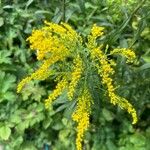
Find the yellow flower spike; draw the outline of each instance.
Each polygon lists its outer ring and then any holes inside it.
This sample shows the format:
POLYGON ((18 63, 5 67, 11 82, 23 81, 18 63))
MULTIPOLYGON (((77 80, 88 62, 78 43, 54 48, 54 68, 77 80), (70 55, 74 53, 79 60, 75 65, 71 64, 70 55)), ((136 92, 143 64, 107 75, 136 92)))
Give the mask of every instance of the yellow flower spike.
POLYGON ((24 79, 18 84, 17 89, 17 93, 20 93, 22 89, 26 84, 32 80, 32 78, 31 77, 27 77, 24 79))
POLYGON ((60 25, 46 21, 43 22, 48 26, 44 29, 48 29, 47 28, 53 32, 61 34, 66 34, 67 30, 63 27, 60 25))
POLYGON ((95 24, 94 24, 91 30, 92 37, 96 38, 103 35, 104 28, 102 27, 100 27, 95 24))
POLYGON ((124 98, 117 96, 116 95, 116 99, 119 99, 117 100, 121 102, 119 104, 120 108, 125 109, 126 109, 129 114, 131 114, 132 118, 132 124, 136 124, 138 120, 137 116, 136 111, 132 105, 124 98))
POLYGON ((45 100, 45 107, 48 108, 50 108, 48 107, 52 104, 52 100, 53 101, 59 96, 60 96, 63 91, 67 86, 68 83, 66 79, 63 79, 59 82, 58 83, 55 90, 53 90, 53 92, 49 95, 48 99, 45 100))
POLYGON ((72 115, 72 119, 77 122, 78 126, 77 124, 77 133, 76 144, 77 150, 82 150, 82 143, 85 131, 86 131, 89 126, 90 121, 89 120, 89 116, 91 112, 91 108, 92 100, 91 96, 88 90, 86 88, 83 92, 83 93, 78 99, 77 107, 75 111, 72 115))
POLYGON ((68 32, 67 33, 70 37, 71 35, 70 39, 72 40, 76 39, 77 41, 78 36, 77 32, 69 25, 67 23, 63 23, 62 21, 61 25, 62 25, 66 28, 68 32))
MULTIPOLYGON (((135 110, 131 104, 125 99, 118 96, 115 92, 115 88, 113 84, 113 81, 111 77, 114 73, 115 72, 113 68, 111 66, 110 62, 105 54, 103 53, 102 48, 103 47, 98 47, 96 42, 96 38, 102 35, 101 30, 98 26, 97 28, 94 24, 94 26, 91 30, 91 34, 93 34, 89 36, 88 39, 87 47, 89 48, 91 56, 91 58, 95 61, 97 69, 98 69, 98 74, 101 76, 103 85, 105 85, 108 93, 109 99, 110 97, 110 102, 115 105, 117 105, 124 109, 126 109, 129 114, 131 114, 133 121, 132 123, 135 124, 137 121, 137 115, 135 110)), ((134 58, 135 60, 135 54, 132 50, 128 49, 121 48, 123 49, 114 49, 110 54, 120 53, 127 58, 127 61, 132 61, 134 58)))
POLYGON ((75 58, 74 62, 74 66, 73 71, 71 75, 71 81, 68 88, 68 97, 71 101, 72 100, 75 90, 76 87, 80 79, 82 71, 83 65, 82 64, 82 60, 79 56, 78 54, 77 58, 75 58))
POLYGON ((32 80, 33 79, 39 80, 43 80, 47 78, 51 75, 53 74, 53 70, 50 70, 49 67, 54 63, 61 59, 61 57, 56 56, 58 57, 53 57, 47 60, 45 60, 41 67, 35 72, 30 75, 32 76, 27 77, 24 79, 18 84, 17 91, 19 93, 25 85, 26 84, 32 80))
POLYGON ((112 50, 110 54, 112 55, 115 54, 119 54, 127 58, 127 62, 133 62, 133 61, 136 57, 135 53, 133 53, 135 52, 129 49, 123 48, 118 48, 113 50, 112 50))
POLYGON ((43 80, 50 76, 53 71, 52 72, 49 68, 51 65, 59 60, 59 58, 55 57, 54 57, 51 59, 45 60, 41 67, 36 71, 37 72, 32 73, 31 78, 34 79, 39 80, 43 80))
MULTIPOLYGON (((133 119, 132 124, 136 124, 138 120, 137 114, 136 111, 130 103, 129 102, 127 106, 128 110, 127 108, 128 113, 132 115, 132 121, 133 119), (132 110, 129 109, 130 107, 131 109, 132 110)), ((127 101, 127 100, 126 99, 126 101, 127 101)))
POLYGON ((119 98, 115 93, 115 87, 113 85, 113 80, 111 79, 111 75, 114 74, 114 70, 109 63, 109 61, 105 55, 105 54, 102 53, 101 49, 98 49, 96 48, 92 50, 91 55, 95 55, 92 57, 97 58, 95 57, 99 58, 99 61, 100 65, 98 68, 98 64, 97 67, 98 71, 99 69, 100 68, 100 71, 97 72, 99 73, 102 78, 102 83, 106 86, 108 93, 109 98, 110 96, 110 102, 115 105, 116 105, 116 104, 122 108, 127 110, 130 115, 131 113, 131 115, 133 119, 133 121, 134 125, 137 121, 137 115, 135 110, 131 104, 126 100, 123 98, 119 98), (133 111, 130 111, 131 110, 133 111))
POLYGON ((68 42, 67 42, 69 46, 70 44, 72 48, 73 46, 76 50, 76 47, 77 43, 81 45, 82 45, 82 43, 83 41, 81 36, 69 25, 67 23, 61 22, 61 25, 65 28, 67 29, 66 36, 67 37, 65 37, 68 42))
POLYGON ((112 66, 116 66, 116 62, 112 60, 109 60, 110 65, 112 66))

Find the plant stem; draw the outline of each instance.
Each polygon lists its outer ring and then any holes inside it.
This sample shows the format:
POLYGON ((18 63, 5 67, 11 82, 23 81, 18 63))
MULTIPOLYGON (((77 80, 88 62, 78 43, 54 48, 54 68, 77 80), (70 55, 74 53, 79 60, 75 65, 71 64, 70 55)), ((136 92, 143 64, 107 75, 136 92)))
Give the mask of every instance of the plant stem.
POLYGON ((65 22, 65 13, 66 5, 65 7, 66 1, 64 0, 62 0, 62 14, 63 12, 62 17, 62 21, 65 22))

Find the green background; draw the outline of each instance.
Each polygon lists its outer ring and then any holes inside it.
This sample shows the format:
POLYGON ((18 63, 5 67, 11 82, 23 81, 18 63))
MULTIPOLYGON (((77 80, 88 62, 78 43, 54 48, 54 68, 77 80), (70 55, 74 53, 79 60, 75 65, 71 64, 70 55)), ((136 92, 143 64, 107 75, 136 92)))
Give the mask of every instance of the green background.
MULTIPOLYGON (((0 3, 0 142, 3 146, 5 150, 41 150, 47 147, 50 150, 75 150, 76 125, 71 119, 71 114, 74 109, 74 105, 66 100, 66 93, 63 93, 55 102, 49 111, 45 110, 43 100, 47 97, 49 92, 55 87, 55 82, 51 80, 41 81, 32 81, 26 86, 21 94, 16 94, 16 88, 19 81, 37 69, 39 65, 36 59, 36 54, 29 50, 29 45, 25 38, 31 35, 32 30, 43 26, 43 21, 46 20, 58 23, 62 21, 68 22, 72 27, 84 37, 89 33, 91 26, 95 23, 100 26, 104 26, 106 35, 104 39, 104 43, 109 45, 110 48, 119 47, 130 48, 134 50, 137 56, 137 60, 132 64, 126 64, 124 59, 121 57, 116 58, 118 63, 117 68, 117 72, 115 80, 121 86, 116 90, 120 95, 128 99, 135 106, 139 119, 138 123, 134 127, 131 123, 131 119, 127 113, 109 103, 106 97, 102 96, 97 96, 97 100, 92 108, 91 125, 85 136, 83 150, 149 150, 150 146, 150 93, 150 4, 150 0, 128 0, 123 0, 73 0, 1 0, 0 3)), ((93 84, 92 78, 88 84, 93 84)))

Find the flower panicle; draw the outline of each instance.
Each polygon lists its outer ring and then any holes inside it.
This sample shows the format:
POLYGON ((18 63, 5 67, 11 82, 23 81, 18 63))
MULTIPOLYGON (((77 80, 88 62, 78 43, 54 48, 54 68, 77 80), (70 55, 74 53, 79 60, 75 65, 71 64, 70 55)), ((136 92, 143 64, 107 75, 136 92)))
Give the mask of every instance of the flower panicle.
POLYGON ((47 58, 51 55, 58 55, 56 56, 62 55, 65 57, 69 55, 72 48, 73 47, 75 47, 77 42, 80 41, 81 37, 77 33, 76 31, 72 29, 72 27, 65 23, 61 23, 60 25, 53 23, 45 21, 46 26, 41 29, 35 30, 34 29, 31 36, 27 38, 27 42, 28 40, 30 44, 30 48, 37 51, 37 58, 38 60, 42 60, 47 58))
POLYGON ((82 150, 82 143, 85 131, 88 129, 90 121, 89 122, 89 117, 91 112, 91 108, 92 100, 91 96, 88 90, 86 88, 83 92, 83 93, 78 99, 77 103, 77 107, 75 111, 72 115, 72 119, 77 122, 77 133, 76 144, 77 150, 82 150))
MULTIPOLYGON (((136 111, 132 105, 126 99, 121 97, 116 94, 113 78, 115 71, 114 66, 115 68, 116 64, 113 60, 108 57, 107 53, 108 47, 106 47, 104 54, 103 49, 104 46, 97 43, 97 38, 101 38, 104 33, 104 28, 100 27, 95 24, 93 26, 90 33, 87 38, 87 43, 83 43, 82 37, 70 26, 66 23, 62 23, 58 24, 45 21, 45 26, 42 28, 37 30, 33 30, 32 34, 27 40, 30 44, 30 48, 36 51, 37 58, 41 63, 41 65, 38 70, 37 70, 28 77, 24 79, 18 84, 17 91, 19 93, 27 83, 31 81, 32 79, 37 80, 44 80, 53 75, 57 84, 55 89, 51 93, 45 101, 45 107, 49 108, 53 101, 57 99, 63 92, 65 90, 67 91, 67 95, 69 100, 73 100, 77 87, 81 88, 77 91, 83 91, 79 95, 77 99, 77 105, 75 110, 72 115, 72 119, 77 123, 77 129, 76 144, 77 150, 82 150, 82 144, 84 137, 84 132, 88 129, 90 122, 91 107, 93 103, 92 97, 89 90, 86 86, 86 80, 84 85, 78 86, 80 81, 85 81, 79 79, 87 78, 82 75, 84 70, 86 73, 86 67, 84 66, 90 65, 90 67, 97 71, 97 73, 100 77, 102 83, 106 90, 111 103, 114 105, 117 105, 121 108, 126 110, 132 117, 132 124, 134 124, 138 121, 136 111), (85 65, 84 59, 84 51, 80 51, 83 49, 89 50, 90 57, 87 56, 86 59, 90 59, 90 61, 87 61, 85 65), (68 67, 67 65, 71 65, 68 67)), ((118 48, 111 51, 109 55, 120 54, 127 58, 127 62, 132 62, 135 58, 135 54, 132 50, 123 48, 118 48)))
POLYGON ((83 64, 82 60, 78 54, 77 58, 74 59, 74 63, 73 72, 71 74, 71 81, 68 87, 68 97, 71 101, 72 100, 75 90, 76 87, 81 77, 82 72, 83 68, 83 64))
POLYGON ((63 25, 57 25, 59 24, 52 23, 45 21, 46 26, 41 29, 35 30, 32 31, 32 35, 26 39, 28 40, 30 44, 30 48, 37 51, 36 56, 37 54, 37 59, 40 61, 42 61, 42 64, 40 68, 29 76, 22 80, 18 85, 17 92, 20 92, 25 85, 33 79, 39 80, 43 80, 49 77, 54 71, 49 68, 54 64, 59 61, 64 61, 70 54, 70 49, 68 46, 69 44, 64 45, 67 43, 68 39, 64 39, 65 36, 66 38, 70 35, 73 34, 73 36, 68 38, 71 40, 70 42, 71 44, 73 40, 70 39, 76 37, 76 41, 79 35, 68 25, 64 23, 61 24, 63 25))
MULTIPOLYGON (((89 47, 91 56, 92 59, 95 60, 96 65, 95 66, 97 67, 98 73, 102 79, 102 82, 105 87, 106 87, 108 95, 112 104, 117 105, 126 110, 127 110, 128 113, 131 114, 133 121, 132 123, 135 124, 137 121, 137 115, 135 110, 131 104, 125 99, 120 97, 116 94, 114 84, 113 86, 113 81, 112 76, 115 72, 113 68, 111 67, 115 65, 114 61, 113 64, 110 61, 107 57, 107 55, 103 53, 102 48, 102 47, 97 46, 96 41, 95 41, 98 36, 96 36, 92 33, 94 32, 92 28, 91 31, 91 33, 95 36, 90 36, 90 38, 88 38, 88 42, 87 46, 89 47)), ((135 54, 132 50, 128 49, 114 49, 111 53, 111 54, 120 53, 126 57, 130 63, 134 58, 135 60, 135 54)), ((101 29, 102 28, 98 29, 101 30, 101 29)), ((95 27, 98 28, 100 27, 95 27)))

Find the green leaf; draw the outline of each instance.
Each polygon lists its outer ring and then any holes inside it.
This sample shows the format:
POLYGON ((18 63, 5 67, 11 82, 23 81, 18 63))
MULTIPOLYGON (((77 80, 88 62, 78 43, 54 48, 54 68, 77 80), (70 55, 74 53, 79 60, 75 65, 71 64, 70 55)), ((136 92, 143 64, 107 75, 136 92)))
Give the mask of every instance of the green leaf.
POLYGON ((51 119, 47 119, 43 121, 43 125, 44 129, 47 129, 50 125, 52 123, 52 119, 50 118, 51 119))
POLYGON ((59 130, 63 129, 64 125, 60 122, 56 122, 58 123, 51 127, 54 128, 52 129, 59 130))
POLYGON ((23 144, 23 138, 24 137, 20 136, 19 137, 15 135, 14 137, 13 135, 13 142, 11 144, 12 147, 18 147, 15 149, 19 150, 17 148, 19 147, 20 150, 20 146, 22 142, 23 144))
POLYGON ((72 101, 70 102, 69 102, 67 107, 64 112, 64 116, 68 119, 71 119, 71 115, 73 112, 75 108, 76 101, 72 101))
POLYGON ((24 120, 26 121, 20 122, 21 123, 16 126, 17 132, 22 132, 27 128, 29 127, 29 120, 24 120))
POLYGON ((71 17, 75 11, 75 9, 70 9, 72 10, 67 10, 66 12, 65 21, 68 22, 68 21, 71 17))
POLYGON ((58 23, 59 23, 62 17, 62 14, 59 8, 57 7, 55 11, 54 17, 52 19, 53 22, 58 23))
POLYGON ((137 69, 140 71, 147 69, 150 69, 150 63, 146 63, 137 69))
POLYGON ((67 136, 70 134, 70 130, 66 129, 62 130, 61 130, 59 134, 59 139, 63 141, 65 141, 67 136))
POLYGON ((67 102, 68 102, 67 93, 67 91, 64 91, 54 102, 53 104, 63 104, 67 102))
POLYGON ((10 121, 12 123, 13 123, 17 124, 21 122, 21 117, 19 115, 15 114, 11 115, 9 122, 10 121))
POLYGON ((42 10, 38 10, 34 13, 37 14, 50 14, 50 12, 48 11, 42 10))
POLYGON ((140 133, 137 133, 133 134, 130 138, 130 142, 134 144, 136 146, 144 146, 146 142, 146 138, 141 134, 140 133))
POLYGON ((111 114, 113 113, 108 110, 104 108, 103 107, 102 113, 104 117, 107 121, 112 121, 114 118, 113 114, 111 114))
POLYGON ((15 100, 16 96, 13 92, 7 92, 3 94, 3 99, 10 100, 11 101, 15 100))
POLYGON ((11 129, 10 128, 6 126, 2 126, 1 128, 0 126, 0 138, 4 140, 8 140, 9 137, 11 133, 11 129))
POLYGON ((85 1, 83 0, 77 0, 77 2, 79 5, 81 12, 84 12, 85 10, 85 1))
POLYGON ((35 1, 33 0, 28 0, 26 4, 26 9, 35 1))
POLYGON ((10 52, 6 50, 2 50, 1 52, 0 50, 0 64, 4 64, 3 63, 7 64, 11 64, 11 60, 9 56, 11 55, 11 52, 10 52))
POLYGON ((45 107, 43 103, 39 103, 37 107, 36 108, 37 113, 38 112, 42 112, 45 108, 45 107))
POLYGON ((11 9, 15 7, 12 5, 7 5, 2 8, 4 9, 11 9))
POLYGON ((117 148, 113 142, 111 141, 113 140, 108 139, 106 143, 106 145, 108 149, 109 150, 116 150, 117 148))
POLYGON ((15 76, 8 74, 7 74, 4 72, 0 71, 0 88, 1 86, 0 91, 1 92, 5 93, 7 90, 12 88, 14 84, 12 83, 15 82, 16 79, 15 76))
POLYGON ((44 114, 42 113, 38 113, 38 114, 29 120, 30 127, 31 126, 35 125, 34 124, 44 120, 45 118, 44 114))
POLYGON ((146 63, 150 63, 150 56, 142 56, 143 59, 146 63))
POLYGON ((32 142, 24 142, 20 148, 20 150, 37 150, 37 149, 32 142))
POLYGON ((4 20, 1 16, 0 18, 0 27, 3 26, 4 22, 4 20))

